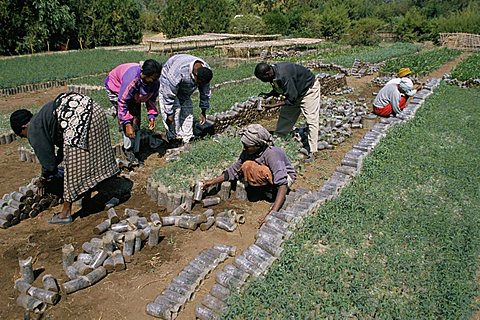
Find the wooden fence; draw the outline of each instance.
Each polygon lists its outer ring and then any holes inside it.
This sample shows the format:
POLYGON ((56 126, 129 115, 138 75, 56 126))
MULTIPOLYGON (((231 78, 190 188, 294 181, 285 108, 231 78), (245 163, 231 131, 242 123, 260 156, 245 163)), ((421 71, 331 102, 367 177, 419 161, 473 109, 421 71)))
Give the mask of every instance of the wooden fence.
POLYGON ((463 50, 476 51, 480 50, 480 35, 475 34, 463 33, 440 33, 440 41, 443 46, 454 49, 459 49, 463 50))

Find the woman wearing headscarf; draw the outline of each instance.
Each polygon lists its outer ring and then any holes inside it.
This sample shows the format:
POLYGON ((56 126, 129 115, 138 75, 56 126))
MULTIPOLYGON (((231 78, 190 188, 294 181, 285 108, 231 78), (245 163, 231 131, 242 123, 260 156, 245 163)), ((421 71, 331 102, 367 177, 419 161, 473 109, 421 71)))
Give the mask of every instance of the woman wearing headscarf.
POLYGON ((60 95, 53 101, 46 103, 36 115, 25 109, 20 109, 11 114, 10 121, 12 130, 21 137, 27 138, 35 153, 42 167, 41 176, 38 181, 39 190, 43 190, 49 180, 58 175, 58 167, 61 162, 64 168, 63 195, 64 201, 62 211, 51 218, 48 223, 57 224, 67 224, 72 222, 72 203, 86 194, 100 182, 116 174, 119 170, 112 149, 106 115, 100 106, 87 96, 75 93, 65 93, 60 95))
MULTIPOLYGON (((240 132, 241 140, 243 146, 243 150, 237 161, 216 178, 210 180, 204 181, 204 188, 208 188, 209 186, 227 181, 242 180, 246 185, 247 196, 250 201, 266 200, 273 203, 269 212, 280 210, 285 200, 286 195, 296 178, 296 173, 290 161, 284 151, 280 148, 273 146, 273 142, 271 134, 262 126, 258 124, 251 124, 240 132)), ((263 222, 266 215, 261 217, 260 222, 263 222)))

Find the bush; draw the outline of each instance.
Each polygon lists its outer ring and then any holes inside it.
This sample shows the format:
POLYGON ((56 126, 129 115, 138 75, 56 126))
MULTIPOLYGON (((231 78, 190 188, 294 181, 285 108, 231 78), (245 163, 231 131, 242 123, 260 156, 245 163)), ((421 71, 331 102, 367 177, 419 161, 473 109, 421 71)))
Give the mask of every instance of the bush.
POLYGON ((410 10, 402 17, 399 18, 394 24, 394 32, 399 36, 401 40, 406 41, 418 41, 431 39, 430 32, 431 34, 431 23, 427 19, 418 9, 414 7, 410 10))
POLYGON ((228 24, 233 13, 231 3, 226 0, 209 1, 207 0, 169 0, 160 18, 161 30, 167 37, 173 37, 200 34, 206 32, 225 32, 228 28, 228 24))
POLYGON ((267 27, 264 21, 261 17, 250 14, 239 16, 232 19, 230 23, 229 31, 233 33, 260 34, 266 33, 267 27))
POLYGON ((273 11, 265 14, 262 18, 265 23, 266 27, 266 32, 270 34, 284 34, 284 35, 288 33, 288 26, 289 22, 287 16, 278 10, 273 10, 273 11))
POLYGON ((340 39, 346 32, 350 25, 350 21, 347 8, 344 6, 332 6, 327 6, 320 16, 321 25, 320 30, 322 36, 336 40, 340 39))
POLYGON ((350 34, 348 38, 349 44, 354 45, 364 45, 369 46, 374 45, 379 43, 381 39, 379 35, 378 31, 383 27, 384 23, 382 20, 375 18, 364 18, 355 22, 355 23, 350 30, 350 34))
POLYGON ((436 27, 435 31, 439 33, 446 32, 464 32, 469 33, 480 34, 480 16, 478 13, 480 9, 480 5, 471 5, 466 9, 462 11, 454 13, 450 15, 445 17, 441 17, 435 20, 436 27))

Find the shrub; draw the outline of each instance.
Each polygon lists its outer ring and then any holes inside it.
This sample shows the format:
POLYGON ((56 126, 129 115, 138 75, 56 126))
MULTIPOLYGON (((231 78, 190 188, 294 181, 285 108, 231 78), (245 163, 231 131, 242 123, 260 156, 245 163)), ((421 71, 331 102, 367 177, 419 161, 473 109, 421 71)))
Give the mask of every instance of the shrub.
POLYGON ((267 27, 264 21, 261 17, 250 14, 239 16, 232 19, 230 23, 229 31, 235 33, 259 34, 266 33, 267 27))
POLYGON ((374 45, 379 43, 381 39, 378 33, 379 30, 383 27, 384 23, 383 21, 376 18, 364 18, 355 22, 355 23, 350 30, 350 33, 348 37, 349 43, 352 45, 365 45, 369 46, 374 45))

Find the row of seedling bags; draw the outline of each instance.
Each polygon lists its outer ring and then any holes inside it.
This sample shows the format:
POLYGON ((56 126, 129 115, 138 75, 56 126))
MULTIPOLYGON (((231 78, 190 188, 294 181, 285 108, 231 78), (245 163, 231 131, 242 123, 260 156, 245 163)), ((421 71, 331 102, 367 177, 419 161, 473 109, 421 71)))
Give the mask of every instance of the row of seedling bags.
POLYGON ((55 206, 62 202, 62 199, 52 194, 47 194, 41 195, 37 194, 37 188, 35 185, 37 178, 34 178, 30 183, 25 186, 21 186, 18 191, 5 194, 0 201, 0 228, 4 229, 17 224, 22 220, 34 217, 47 208, 55 206))

